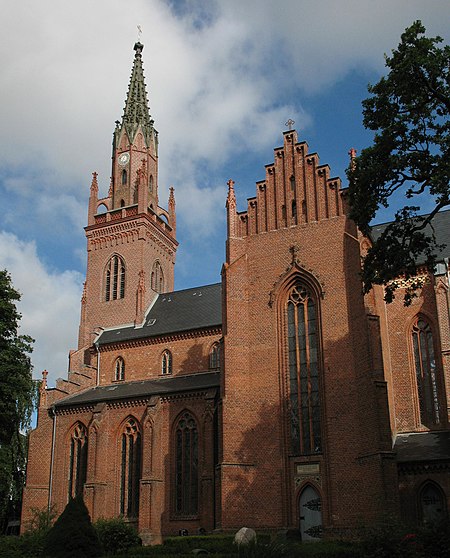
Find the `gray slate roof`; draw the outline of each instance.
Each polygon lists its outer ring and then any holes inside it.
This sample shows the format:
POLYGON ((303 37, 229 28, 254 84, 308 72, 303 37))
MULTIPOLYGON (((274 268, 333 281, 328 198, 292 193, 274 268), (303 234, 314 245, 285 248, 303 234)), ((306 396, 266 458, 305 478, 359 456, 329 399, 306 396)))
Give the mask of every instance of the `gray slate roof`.
POLYGON ((200 373, 164 377, 148 380, 119 383, 115 384, 98 386, 65 398, 55 403, 55 408, 70 407, 80 405, 93 404, 115 400, 125 400, 148 397, 154 395, 163 395, 214 388, 220 386, 220 376, 219 372, 204 372, 200 373))
MULTIPOLYGON (((439 245, 445 245, 445 248, 436 252, 437 261, 450 257, 450 210, 441 211, 434 216, 433 221, 433 225, 437 243, 439 245)), ((371 231, 371 235, 375 241, 380 237, 383 232, 390 223, 389 222, 372 226, 371 231)), ((432 228, 428 224, 425 230, 428 234, 432 234, 432 228)))
POLYGON ((432 461, 439 460, 450 460, 450 432, 428 432, 404 434, 397 435, 393 450, 397 452, 397 462, 401 463, 410 462, 432 461))
POLYGON ((160 336, 192 330, 216 327, 220 327, 222 323, 222 300, 221 283, 215 284, 161 294, 157 298, 149 312, 143 327, 125 326, 103 331, 97 342, 101 345, 112 343, 160 336))

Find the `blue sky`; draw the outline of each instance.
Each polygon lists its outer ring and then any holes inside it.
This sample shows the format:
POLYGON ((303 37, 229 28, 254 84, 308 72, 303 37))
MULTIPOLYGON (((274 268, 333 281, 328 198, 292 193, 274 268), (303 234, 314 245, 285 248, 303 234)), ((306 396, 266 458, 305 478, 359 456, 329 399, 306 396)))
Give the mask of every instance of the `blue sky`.
MULTIPOLYGON (((152 0, 80 0, 76 3, 27 0, 13 3, 1 0, 3 25, 0 47, 2 102, 0 106, 0 192, 3 210, 0 222, 0 267, 11 271, 15 286, 22 292, 22 330, 36 338, 33 360, 36 378, 45 367, 50 371, 50 383, 66 374, 68 349, 76 347, 80 300, 86 260, 84 230, 91 173, 98 171, 101 193, 106 194, 109 185, 111 144, 114 121, 122 116, 139 24, 142 28, 143 60, 151 112, 160 136, 159 182, 160 204, 166 206, 169 185, 175 186, 179 248, 175 275, 177 289, 219 281, 224 255, 226 181, 234 178, 239 210, 246 209, 246 199, 255 194, 255 182, 264 178, 264 165, 273 161, 273 149, 281 144, 286 120, 293 118, 298 133, 344 183, 349 147, 360 149, 370 143, 371 135, 362 127, 361 102, 367 95, 367 83, 376 83, 384 71, 384 55, 398 45, 402 31, 416 19, 421 19, 430 35, 441 34, 448 42, 449 0, 244 0, 196 0, 174 1, 152 0)), ((379 221, 389 220, 392 211, 379 214, 379 221)))

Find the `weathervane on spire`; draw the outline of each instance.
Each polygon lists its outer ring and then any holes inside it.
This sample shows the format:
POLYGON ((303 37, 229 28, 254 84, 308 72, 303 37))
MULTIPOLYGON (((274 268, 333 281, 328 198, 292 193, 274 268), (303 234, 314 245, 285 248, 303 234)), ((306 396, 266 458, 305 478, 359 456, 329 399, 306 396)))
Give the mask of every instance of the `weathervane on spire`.
POLYGON ((138 35, 138 42, 142 41, 141 40, 142 32, 142 27, 141 25, 137 25, 138 35))

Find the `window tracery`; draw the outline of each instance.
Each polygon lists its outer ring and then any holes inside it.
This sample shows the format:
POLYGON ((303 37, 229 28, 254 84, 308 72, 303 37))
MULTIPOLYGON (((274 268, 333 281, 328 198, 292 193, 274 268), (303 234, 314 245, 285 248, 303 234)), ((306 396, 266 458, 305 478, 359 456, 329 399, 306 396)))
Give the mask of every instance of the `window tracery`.
POLYGON ((124 260, 119 255, 115 255, 110 258, 107 264, 105 272, 105 300, 107 301, 125 298, 124 297, 125 293, 125 280, 126 276, 124 260))
POLYGON ((73 498, 77 496, 82 495, 87 473, 87 451, 88 447, 87 442, 87 431, 84 425, 78 422, 73 429, 70 440, 69 470, 68 487, 68 497, 73 498))
POLYGON ((319 386, 319 365, 317 311, 316 303, 308 288, 298 281, 291 290, 288 297, 286 308, 289 381, 290 423, 292 449, 295 455, 307 455, 322 452, 320 395, 319 386))
POLYGON ((159 261, 155 261, 152 268, 151 277, 151 289, 157 292, 161 294, 164 290, 164 276, 163 272, 162 267, 159 261))
POLYGON ((172 374, 172 356, 170 351, 169 350, 165 350, 162 355, 161 367, 161 371, 162 375, 168 375, 172 374))
POLYGON ((139 510, 139 487, 141 472, 141 436, 139 426, 137 422, 134 418, 129 418, 123 427, 121 438, 121 470, 120 493, 120 513, 127 517, 137 517, 139 510))
POLYGON ((125 363, 123 358, 122 357, 118 357, 115 362, 115 364, 114 377, 115 381, 123 381, 125 378, 125 363))
POLYGON ((422 424, 427 425, 433 424, 437 425, 441 422, 440 417, 440 394, 434 350, 434 342, 431 327, 423 317, 419 316, 413 324, 412 333, 415 372, 417 383, 417 388, 419 404, 420 418, 422 424))
POLYGON ((177 515, 188 516, 195 516, 198 512, 198 431, 196 422, 194 418, 189 412, 185 412, 180 418, 175 429, 175 511, 177 515))
POLYGON ((211 348, 209 357, 209 366, 211 370, 216 370, 220 368, 220 347, 219 343, 214 343, 211 348))

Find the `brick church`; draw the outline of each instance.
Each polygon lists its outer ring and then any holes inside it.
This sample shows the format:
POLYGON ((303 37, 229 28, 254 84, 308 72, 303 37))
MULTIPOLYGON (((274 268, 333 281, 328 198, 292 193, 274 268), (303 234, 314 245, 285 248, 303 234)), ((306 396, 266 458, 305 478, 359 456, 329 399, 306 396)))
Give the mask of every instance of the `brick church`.
MULTIPOLYGON (((99 198, 97 176, 93 174, 88 207, 86 280, 82 297, 78 348, 70 352, 68 377, 51 388, 42 376, 37 428, 31 433, 22 522, 25 526, 33 508, 63 510, 70 497, 82 494, 92 518, 123 516, 136 525, 146 544, 186 529, 191 533, 235 530, 243 526, 272 531, 299 529, 303 541, 344 533, 361 521, 368 522, 385 513, 398 514, 409 522, 437 521, 447 515, 450 502, 450 436, 448 406, 450 395, 450 330, 449 299, 450 211, 438 214, 433 223, 439 243, 447 243, 433 275, 428 273, 419 297, 404 308, 401 293, 392 304, 385 305, 381 286, 363 297, 359 272, 361 257, 373 241, 363 236, 349 218, 341 183, 292 130, 286 131, 244 212, 237 209, 233 180, 228 181, 226 258, 219 283, 174 291, 174 272, 177 247, 175 195, 171 187, 166 210, 158 196, 158 135, 149 111, 142 64, 142 44, 137 43, 123 117, 113 133, 112 174, 108 197, 99 198)), ((373 228, 374 238, 381 233, 383 226, 373 228)))

